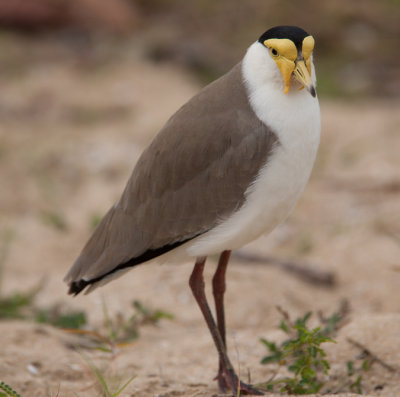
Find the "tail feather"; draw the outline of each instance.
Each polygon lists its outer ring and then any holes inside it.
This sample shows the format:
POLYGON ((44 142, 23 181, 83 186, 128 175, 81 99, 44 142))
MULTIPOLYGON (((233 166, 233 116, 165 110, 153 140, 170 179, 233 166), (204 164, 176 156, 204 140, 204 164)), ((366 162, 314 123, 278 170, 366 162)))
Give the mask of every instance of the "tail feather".
POLYGON ((68 294, 76 296, 90 284, 90 282, 83 279, 79 279, 81 280, 75 281, 70 283, 69 287, 68 294))

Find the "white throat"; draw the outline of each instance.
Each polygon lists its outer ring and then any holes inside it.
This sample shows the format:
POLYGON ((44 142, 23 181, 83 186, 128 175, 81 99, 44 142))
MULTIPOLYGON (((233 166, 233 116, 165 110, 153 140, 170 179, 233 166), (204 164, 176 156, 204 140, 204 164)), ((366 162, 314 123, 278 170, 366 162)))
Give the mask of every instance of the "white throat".
MULTIPOLYGON (((289 92, 284 95, 284 84, 281 72, 265 47, 260 42, 254 42, 249 48, 243 60, 243 77, 249 92, 250 103, 257 116, 275 132, 283 146, 294 144, 293 140, 297 141, 303 139, 315 141, 318 147, 320 131, 320 113, 318 99, 311 96, 306 89, 299 90, 300 85, 293 77, 289 92), (307 130, 300 134, 296 133, 298 127, 307 130)), ((315 68, 312 62, 312 71, 311 78, 315 86, 316 84, 315 68)))

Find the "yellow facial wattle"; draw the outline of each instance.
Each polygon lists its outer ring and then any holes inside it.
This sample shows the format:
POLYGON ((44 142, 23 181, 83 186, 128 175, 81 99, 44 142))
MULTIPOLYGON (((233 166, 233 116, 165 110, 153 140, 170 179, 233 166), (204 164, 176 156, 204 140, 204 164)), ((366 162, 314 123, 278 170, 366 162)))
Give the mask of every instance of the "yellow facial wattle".
POLYGON ((295 44, 291 40, 287 39, 269 39, 264 42, 264 44, 269 50, 272 57, 275 61, 277 65, 281 72, 284 82, 284 90, 285 94, 288 93, 290 86, 290 80, 293 72, 295 68, 295 61, 297 58, 297 50, 295 44))
MULTIPOLYGON (((290 83, 292 75, 304 86, 311 92, 310 87, 312 86, 311 77, 311 56, 314 46, 314 40, 312 36, 308 36, 304 38, 302 45, 301 54, 298 53, 296 46, 293 41, 286 39, 269 39, 264 41, 264 45, 268 48, 271 56, 276 63, 282 75, 284 82, 284 93, 287 94, 290 88, 290 83)), ((314 87, 313 90, 315 92, 314 87)))
POLYGON ((315 42, 314 38, 312 36, 308 36, 303 39, 302 48, 302 53, 309 73, 311 76, 311 55, 314 48, 315 42))

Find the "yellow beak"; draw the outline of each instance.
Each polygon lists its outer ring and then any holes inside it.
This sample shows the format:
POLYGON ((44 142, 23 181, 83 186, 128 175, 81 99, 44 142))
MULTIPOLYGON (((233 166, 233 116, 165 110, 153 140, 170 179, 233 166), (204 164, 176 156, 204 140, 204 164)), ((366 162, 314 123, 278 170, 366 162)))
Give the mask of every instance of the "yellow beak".
POLYGON ((293 73, 295 77, 310 93, 314 98, 316 94, 315 88, 312 82, 310 74, 305 64, 304 60, 298 60, 300 61, 296 61, 296 65, 294 70, 293 73))

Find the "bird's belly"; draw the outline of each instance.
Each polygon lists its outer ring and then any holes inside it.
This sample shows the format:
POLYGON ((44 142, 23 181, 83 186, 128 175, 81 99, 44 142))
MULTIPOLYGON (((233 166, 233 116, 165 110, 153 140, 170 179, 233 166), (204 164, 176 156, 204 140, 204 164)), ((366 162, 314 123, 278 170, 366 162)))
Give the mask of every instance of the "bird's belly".
POLYGON ((268 233, 280 223, 286 219, 303 191, 312 168, 312 164, 305 164, 300 168, 293 166, 292 162, 285 158, 286 154, 279 148, 270 161, 261 171, 257 179, 248 191, 246 201, 242 207, 212 230, 196 240, 188 248, 188 253, 192 256, 205 256, 217 253, 227 249, 236 249, 255 239, 264 233, 268 233))
POLYGON ((205 256, 218 253, 224 250, 236 249, 248 243, 263 234, 271 231, 279 224, 286 219, 294 207, 303 191, 311 173, 319 143, 319 129, 317 125, 314 132, 304 132, 303 137, 293 144, 282 143, 276 147, 272 156, 260 171, 256 179, 246 192, 246 200, 242 207, 228 218, 223 221, 213 229, 193 241, 185 248, 190 256, 205 256))

